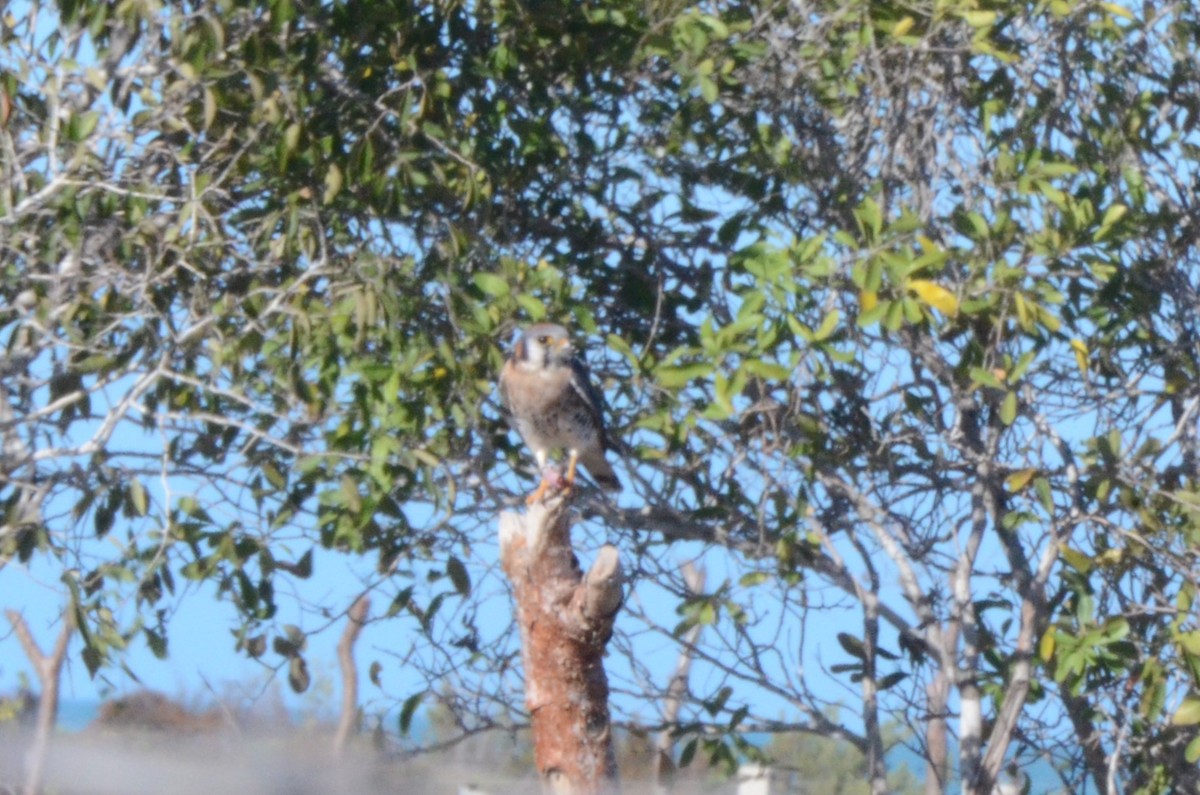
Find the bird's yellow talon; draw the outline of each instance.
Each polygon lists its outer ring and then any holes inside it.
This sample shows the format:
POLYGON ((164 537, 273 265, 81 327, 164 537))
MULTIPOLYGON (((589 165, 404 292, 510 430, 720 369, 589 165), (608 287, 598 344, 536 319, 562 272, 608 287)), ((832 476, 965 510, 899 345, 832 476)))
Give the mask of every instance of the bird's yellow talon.
POLYGON ((532 506, 542 500, 549 486, 549 482, 543 477, 537 489, 526 498, 526 502, 527 506, 532 506))

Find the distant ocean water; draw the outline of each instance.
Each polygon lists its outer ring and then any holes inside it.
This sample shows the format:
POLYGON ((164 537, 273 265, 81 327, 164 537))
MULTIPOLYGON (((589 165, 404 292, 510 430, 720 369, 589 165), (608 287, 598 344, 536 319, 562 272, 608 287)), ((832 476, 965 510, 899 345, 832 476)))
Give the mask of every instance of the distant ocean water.
POLYGON ((99 702, 86 700, 68 699, 60 701, 59 707, 58 726, 61 730, 73 732, 82 730, 99 715, 99 702))

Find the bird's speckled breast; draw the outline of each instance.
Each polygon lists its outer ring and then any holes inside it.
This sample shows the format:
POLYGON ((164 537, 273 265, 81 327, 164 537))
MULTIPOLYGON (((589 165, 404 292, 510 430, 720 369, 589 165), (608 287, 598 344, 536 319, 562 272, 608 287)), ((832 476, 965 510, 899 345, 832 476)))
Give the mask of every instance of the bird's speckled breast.
POLYGON ((569 383, 570 373, 565 370, 561 373, 538 373, 538 378, 543 380, 544 388, 518 390, 511 394, 512 411, 518 431, 531 448, 545 450, 587 446, 595 443, 598 430, 594 425, 587 405, 569 383))

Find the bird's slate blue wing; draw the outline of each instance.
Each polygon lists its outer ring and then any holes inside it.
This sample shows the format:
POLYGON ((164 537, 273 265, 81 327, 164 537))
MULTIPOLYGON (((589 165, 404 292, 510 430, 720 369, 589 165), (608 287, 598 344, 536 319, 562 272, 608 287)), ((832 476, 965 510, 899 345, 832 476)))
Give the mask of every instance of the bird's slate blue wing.
POLYGON ((602 394, 595 387, 587 367, 579 358, 572 358, 570 362, 571 371, 571 386, 584 400, 595 424, 599 431, 602 445, 606 450, 609 445, 603 417, 604 402, 602 394))

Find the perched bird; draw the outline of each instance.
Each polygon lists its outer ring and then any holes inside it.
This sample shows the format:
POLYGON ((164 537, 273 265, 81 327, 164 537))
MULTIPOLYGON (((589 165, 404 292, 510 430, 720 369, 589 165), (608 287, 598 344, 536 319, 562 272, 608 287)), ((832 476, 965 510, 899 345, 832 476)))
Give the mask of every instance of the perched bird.
POLYGON ((530 505, 540 500, 549 486, 544 473, 549 453, 554 450, 565 450, 568 458, 566 485, 568 491, 573 485, 577 463, 582 464, 601 487, 612 490, 620 490, 620 481, 605 456, 609 443, 602 415, 602 397, 592 384, 587 367, 575 356, 565 327, 553 324, 536 324, 525 330, 503 368, 499 380, 500 396, 511 424, 531 449, 539 466, 543 471, 540 486, 526 501, 530 505))

